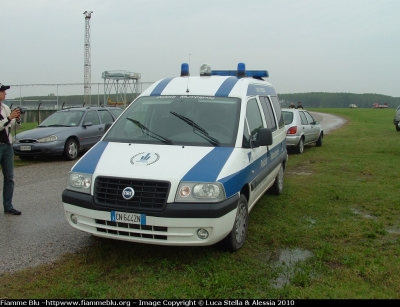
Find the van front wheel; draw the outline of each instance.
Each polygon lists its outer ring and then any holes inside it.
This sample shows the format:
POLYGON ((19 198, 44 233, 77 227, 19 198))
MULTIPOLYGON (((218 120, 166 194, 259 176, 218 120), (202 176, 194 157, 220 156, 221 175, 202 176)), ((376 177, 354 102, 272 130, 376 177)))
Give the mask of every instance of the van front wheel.
POLYGON ((242 194, 240 197, 235 220, 233 227, 231 231, 225 239, 223 239, 223 245, 230 251, 234 252, 240 249, 244 244, 245 240, 247 236, 248 226, 248 206, 246 197, 242 194))
POLYGON ((274 195, 281 195, 283 191, 284 181, 284 168, 282 164, 281 165, 279 171, 275 179, 275 181, 271 188, 270 188, 269 192, 274 195))

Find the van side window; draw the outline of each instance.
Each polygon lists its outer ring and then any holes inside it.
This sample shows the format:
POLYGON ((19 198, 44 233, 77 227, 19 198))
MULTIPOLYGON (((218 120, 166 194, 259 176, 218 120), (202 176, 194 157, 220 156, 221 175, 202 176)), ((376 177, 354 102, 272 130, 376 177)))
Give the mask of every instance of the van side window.
POLYGON ((269 97, 271 98, 275 111, 277 120, 278 120, 278 124, 279 128, 281 128, 285 126, 284 120, 280 104, 277 96, 273 96, 269 97))
POLYGON ((264 97, 260 96, 259 98, 262 106, 266 121, 267 125, 267 128, 269 128, 273 131, 276 131, 277 127, 273 110, 271 104, 271 103, 268 98, 269 97, 264 97))
POLYGON ((249 100, 247 104, 246 115, 246 121, 248 125, 249 126, 245 125, 244 129, 242 146, 245 148, 249 148, 251 147, 250 143, 251 139, 256 137, 257 134, 259 129, 263 127, 263 124, 261 114, 256 99, 252 98, 254 99, 249 100))

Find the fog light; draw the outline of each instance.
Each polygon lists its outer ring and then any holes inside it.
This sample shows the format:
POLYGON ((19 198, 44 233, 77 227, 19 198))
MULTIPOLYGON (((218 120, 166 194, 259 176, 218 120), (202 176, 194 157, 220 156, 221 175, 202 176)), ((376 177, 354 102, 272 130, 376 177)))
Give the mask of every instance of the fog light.
POLYGON ((207 239, 209 235, 208 231, 205 229, 198 229, 197 232, 198 237, 201 239, 207 239))
POLYGON ((74 214, 71 214, 70 217, 70 221, 71 219, 72 223, 77 224, 78 219, 77 218, 74 214))

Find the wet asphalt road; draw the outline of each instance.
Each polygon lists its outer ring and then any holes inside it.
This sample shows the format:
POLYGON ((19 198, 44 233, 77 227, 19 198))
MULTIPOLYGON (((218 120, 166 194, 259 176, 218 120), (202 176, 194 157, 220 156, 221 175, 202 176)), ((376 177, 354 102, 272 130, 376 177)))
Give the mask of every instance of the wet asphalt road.
MULTIPOLYGON (((15 208, 23 212, 21 216, 4 215, 1 205, 0 222, 0 274, 6 272, 13 272, 25 268, 54 261, 62 254, 77 251, 94 239, 88 234, 76 230, 67 223, 62 207, 61 196, 62 192, 66 186, 68 172, 76 161, 65 161, 53 158, 44 163, 15 168, 15 187, 13 203, 15 208)), ((3 176, 0 176, 1 196, 3 187, 3 176)))
POLYGON ((340 127, 347 122, 346 121, 346 120, 340 117, 333 115, 324 113, 316 112, 310 112, 315 120, 320 121, 322 127, 324 132, 324 135, 329 133, 334 130, 340 127))
MULTIPOLYGON (((66 220, 61 199, 62 192, 66 186, 68 172, 76 161, 66 161, 52 158, 43 163, 15 168, 15 189, 13 203, 15 208, 22 211, 22 216, 4 215, 0 206, 0 276, 6 272, 12 272, 42 264, 50 263, 66 253, 75 252, 90 244, 94 239, 90 234, 79 231, 71 227, 66 220)), ((325 134, 329 134, 333 130, 344 124, 345 120, 329 114, 311 112, 315 119, 321 122, 325 134)), ((3 185, 3 176, 0 176, 0 195, 2 195, 3 185)))

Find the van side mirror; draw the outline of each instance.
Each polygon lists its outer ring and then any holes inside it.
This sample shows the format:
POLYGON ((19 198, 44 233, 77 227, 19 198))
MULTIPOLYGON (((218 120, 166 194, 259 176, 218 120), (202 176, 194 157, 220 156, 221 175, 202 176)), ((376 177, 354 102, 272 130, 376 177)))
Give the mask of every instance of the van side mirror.
POLYGON ((260 128, 258 131, 256 140, 253 140, 252 143, 252 147, 267 146, 272 145, 273 141, 272 132, 272 130, 268 128, 260 128))

